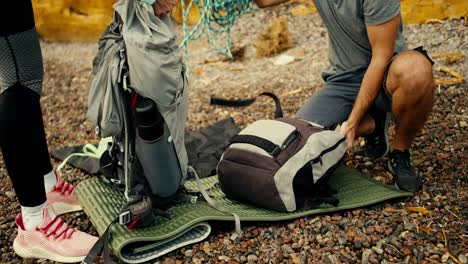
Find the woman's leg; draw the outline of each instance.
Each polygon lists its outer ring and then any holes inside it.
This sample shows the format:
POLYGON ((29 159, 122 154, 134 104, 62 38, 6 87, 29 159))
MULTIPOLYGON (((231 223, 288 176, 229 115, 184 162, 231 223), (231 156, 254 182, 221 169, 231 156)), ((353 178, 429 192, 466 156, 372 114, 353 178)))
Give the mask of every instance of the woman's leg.
POLYGON ((46 202, 46 195, 44 187, 44 176, 52 170, 45 136, 40 103, 40 95, 42 86, 43 72, 42 58, 38 36, 34 26, 34 20, 31 2, 27 0, 16 0, 3 2, 0 13, 9 12, 9 17, 14 17, 14 21, 7 21, 7 16, 0 15, 0 57, 0 145, 6 166, 21 205, 25 207, 36 207, 46 202))
POLYGON ((13 0, 0 3, 0 145, 6 166, 21 205, 22 212, 16 219, 18 234, 13 243, 13 248, 19 256, 30 258, 45 258, 63 263, 68 262, 81 262, 97 240, 97 238, 68 227, 56 214, 53 205, 58 203, 62 208, 65 203, 73 207, 77 202, 73 192, 73 187, 54 175, 50 159, 43 124, 40 102, 43 74, 43 65, 39 38, 35 29, 32 7, 30 0, 13 0), (44 184, 44 176, 49 177, 52 171, 52 180, 59 180, 59 184, 44 184), (14 17, 13 21, 6 21, 5 11, 9 13, 9 17, 14 17))

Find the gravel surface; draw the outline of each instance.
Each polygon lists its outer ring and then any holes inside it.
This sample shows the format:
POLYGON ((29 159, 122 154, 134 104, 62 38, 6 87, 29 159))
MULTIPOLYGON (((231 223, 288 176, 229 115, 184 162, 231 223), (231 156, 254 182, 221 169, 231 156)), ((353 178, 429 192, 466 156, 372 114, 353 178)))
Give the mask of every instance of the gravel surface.
MULTIPOLYGON (((465 84, 437 87, 434 111, 414 143, 413 161, 424 180, 424 189, 411 198, 392 201, 365 208, 326 215, 313 216, 286 222, 244 224, 244 234, 236 241, 229 240, 232 223, 215 223, 213 233, 206 241, 180 249, 158 260, 163 263, 372 263, 467 263, 468 252, 467 223, 468 211, 467 164, 468 134, 467 90, 465 84)), ((321 86, 320 72, 327 64, 327 34, 317 14, 297 17, 288 15, 293 4, 266 10, 257 10, 244 16, 233 30, 233 39, 236 46, 245 48, 244 58, 228 63, 208 48, 204 39, 190 44, 191 72, 188 129, 198 129, 231 115, 240 127, 260 118, 272 118, 274 105, 267 99, 261 99, 252 106, 243 108, 223 108, 209 106, 210 95, 232 98, 249 97, 263 91, 273 91, 280 96, 287 116, 295 113, 303 101, 321 86), (282 53, 295 57, 295 61, 288 65, 278 66, 273 63, 274 58, 256 58, 254 45, 257 35, 278 17, 287 16, 293 47, 282 53)), ((70 44, 42 43, 45 66, 45 78, 42 102, 49 149, 96 141, 92 127, 85 117, 91 62, 98 46, 94 44, 70 44)), ((433 24, 405 26, 409 48, 424 45, 430 54, 461 52, 468 53, 468 23, 462 19, 433 24)), ((2 263, 37 263, 32 260, 23 260, 13 253, 12 243, 16 233, 14 218, 20 210, 5 168, 1 160, 0 175, 0 259, 2 263)), ((348 154, 346 162, 382 182, 392 184, 392 175, 386 171, 386 161, 372 162, 364 158, 358 144, 356 150, 348 154)), ((449 78, 436 70, 440 66, 447 66, 468 77, 468 60, 466 56, 450 64, 442 58, 436 60, 435 73, 437 78, 449 78)), ((97 234, 84 213, 75 213, 65 217, 68 223, 82 230, 97 234)), ((75 184, 89 176, 80 171, 67 167, 63 176, 75 184)))

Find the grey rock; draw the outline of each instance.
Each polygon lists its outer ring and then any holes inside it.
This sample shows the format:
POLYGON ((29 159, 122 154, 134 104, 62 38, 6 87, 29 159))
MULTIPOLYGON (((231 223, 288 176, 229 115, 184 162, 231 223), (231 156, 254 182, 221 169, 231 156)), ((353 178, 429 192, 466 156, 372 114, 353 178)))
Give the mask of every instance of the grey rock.
POLYGON ((251 254, 249 256, 248 254, 247 261, 250 263, 256 263, 258 261, 258 257, 256 255, 252 254, 251 254))
POLYGON ((465 255, 461 254, 458 256, 458 260, 463 264, 467 264, 468 263, 467 258, 465 255))
POLYGON ((373 253, 371 249, 365 249, 363 253, 362 254, 361 260, 362 264, 370 264, 371 262, 369 260, 370 257, 373 253))
POLYGON ((372 249, 375 253, 379 255, 383 254, 383 250, 380 248, 375 246, 373 247, 372 248, 372 249))
POLYGON ((15 191, 13 190, 5 192, 5 194, 11 201, 15 201, 16 195, 15 191))
POLYGON ((194 255, 192 250, 186 250, 184 254, 185 254, 186 257, 193 257, 193 255, 194 255))
POLYGON ((282 250, 287 253, 294 253, 294 250, 291 248, 292 247, 286 244, 285 244, 281 246, 282 250))

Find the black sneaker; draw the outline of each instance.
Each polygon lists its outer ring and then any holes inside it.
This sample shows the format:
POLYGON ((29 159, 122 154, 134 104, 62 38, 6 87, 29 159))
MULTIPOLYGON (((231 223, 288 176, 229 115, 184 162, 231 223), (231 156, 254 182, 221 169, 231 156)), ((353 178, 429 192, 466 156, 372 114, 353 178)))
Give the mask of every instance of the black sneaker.
POLYGON ((391 118, 391 113, 380 113, 372 115, 374 119, 375 123, 375 127, 374 131, 370 134, 364 137, 365 143, 364 152, 366 156, 374 160, 381 158, 387 155, 389 150, 388 132, 388 128, 389 122, 391 118))
POLYGON ((394 150, 389 153, 389 160, 388 164, 389 168, 393 175, 395 180, 395 185, 398 189, 410 192, 415 192, 419 191, 422 187, 422 180, 416 172, 414 168, 410 159, 410 154, 408 150, 402 151, 394 150))

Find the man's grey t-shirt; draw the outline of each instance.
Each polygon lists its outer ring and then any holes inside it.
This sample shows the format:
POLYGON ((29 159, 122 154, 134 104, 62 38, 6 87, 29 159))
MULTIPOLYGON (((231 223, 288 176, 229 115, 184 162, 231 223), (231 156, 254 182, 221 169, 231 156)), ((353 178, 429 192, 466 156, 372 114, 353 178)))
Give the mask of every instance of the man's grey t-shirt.
MULTIPOLYGON (((329 40, 329 54, 330 68, 324 72, 324 78, 339 74, 339 75, 348 73, 357 72, 363 73, 369 64, 371 59, 372 53, 371 46, 367 34, 366 26, 378 25, 387 22, 400 14, 400 0, 314 0, 317 9, 324 23, 328 30, 329 40)), ((401 22, 395 45, 395 54, 407 48, 406 47, 402 32, 404 30, 401 22)))

